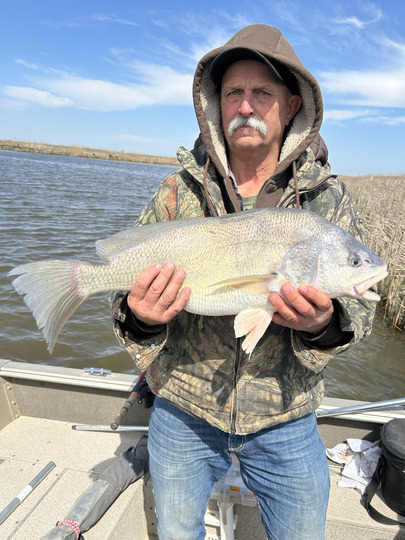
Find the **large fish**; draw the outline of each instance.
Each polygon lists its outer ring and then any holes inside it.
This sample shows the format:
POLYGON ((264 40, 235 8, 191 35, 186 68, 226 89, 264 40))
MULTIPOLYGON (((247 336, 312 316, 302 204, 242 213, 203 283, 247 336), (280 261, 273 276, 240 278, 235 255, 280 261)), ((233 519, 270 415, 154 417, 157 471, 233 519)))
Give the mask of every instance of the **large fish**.
POLYGON ((126 230, 107 239, 96 242, 97 253, 107 264, 92 264, 84 262, 52 260, 21 265, 11 270, 10 275, 20 275, 12 283, 32 311, 51 353, 61 328, 80 304, 89 296, 102 291, 130 290, 139 274, 149 265, 168 261, 185 270, 186 278, 183 285, 191 287, 191 295, 185 308, 188 312, 212 316, 235 315, 235 337, 247 336, 243 342, 243 349, 250 355, 272 320, 274 310, 267 298, 270 291, 279 292, 282 284, 288 281, 297 287, 302 283, 312 284, 333 298, 345 296, 376 301, 381 298, 369 288, 387 275, 386 264, 372 251, 346 231, 316 214, 303 210, 279 208, 269 208, 248 211, 219 217, 186 219, 147 225, 126 230))

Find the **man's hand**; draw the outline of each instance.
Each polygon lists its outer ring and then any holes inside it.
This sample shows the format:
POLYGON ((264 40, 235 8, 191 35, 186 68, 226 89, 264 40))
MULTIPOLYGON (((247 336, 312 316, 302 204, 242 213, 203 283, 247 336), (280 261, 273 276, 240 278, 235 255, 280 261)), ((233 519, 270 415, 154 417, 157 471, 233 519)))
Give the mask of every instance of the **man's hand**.
POLYGON ((294 330, 316 334, 321 332, 328 324, 331 320, 334 308, 331 299, 324 293, 310 285, 300 285, 297 291, 291 284, 287 283, 282 286, 281 291, 288 303, 278 294, 273 292, 269 294, 268 300, 272 306, 276 309, 272 321, 282 326, 288 327, 294 330))
POLYGON ((139 276, 129 294, 127 302, 129 307, 136 317, 142 322, 151 326, 168 323, 172 319, 183 309, 190 296, 191 291, 189 287, 185 287, 176 298, 185 278, 185 272, 181 269, 175 270, 174 263, 168 262, 163 266, 159 263, 149 267, 139 276))

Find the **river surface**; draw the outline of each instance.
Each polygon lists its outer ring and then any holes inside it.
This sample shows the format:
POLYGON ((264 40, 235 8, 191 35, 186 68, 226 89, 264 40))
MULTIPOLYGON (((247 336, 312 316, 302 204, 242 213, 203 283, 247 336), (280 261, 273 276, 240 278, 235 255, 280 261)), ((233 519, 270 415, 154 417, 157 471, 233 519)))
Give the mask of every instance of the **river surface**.
MULTIPOLYGON (((16 265, 45 259, 72 258, 92 262, 99 262, 94 247, 96 240, 110 236, 132 225, 142 209, 163 180, 176 167, 57 156, 7 151, 0 152, 0 357, 24 362, 75 367, 102 367, 118 372, 136 372, 135 366, 127 353, 118 344, 112 330, 107 294, 96 295, 81 305, 60 333, 52 355, 48 353, 46 345, 30 312, 19 295, 14 291, 7 273, 16 265)), ((371 401, 405 397, 405 335, 377 317, 370 337, 349 351, 332 359, 325 371, 327 396, 371 401)))

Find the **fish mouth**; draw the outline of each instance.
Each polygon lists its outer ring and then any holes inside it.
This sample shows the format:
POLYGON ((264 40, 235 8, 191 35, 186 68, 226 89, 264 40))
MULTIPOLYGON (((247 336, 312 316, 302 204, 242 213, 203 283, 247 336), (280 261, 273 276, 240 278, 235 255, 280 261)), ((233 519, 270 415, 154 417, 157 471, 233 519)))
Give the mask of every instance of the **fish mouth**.
POLYGON ((355 292, 362 298, 366 300, 379 301, 381 297, 375 292, 370 290, 370 287, 377 283, 383 279, 388 275, 388 272, 385 270, 377 275, 359 284, 354 287, 355 292))

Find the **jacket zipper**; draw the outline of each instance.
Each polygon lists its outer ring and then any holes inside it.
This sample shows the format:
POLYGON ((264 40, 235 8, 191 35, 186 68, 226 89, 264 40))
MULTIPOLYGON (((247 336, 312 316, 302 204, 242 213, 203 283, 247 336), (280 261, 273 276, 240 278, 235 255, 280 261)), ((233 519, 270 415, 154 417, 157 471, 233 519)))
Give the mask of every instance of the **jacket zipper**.
POLYGON ((231 422, 230 429, 231 433, 236 433, 237 402, 238 395, 237 388, 237 377, 239 369, 241 357, 241 338, 237 338, 236 344, 235 357, 235 366, 233 384, 234 382, 234 388, 232 394, 231 422))

